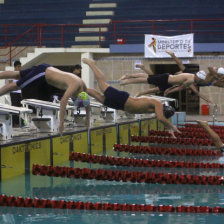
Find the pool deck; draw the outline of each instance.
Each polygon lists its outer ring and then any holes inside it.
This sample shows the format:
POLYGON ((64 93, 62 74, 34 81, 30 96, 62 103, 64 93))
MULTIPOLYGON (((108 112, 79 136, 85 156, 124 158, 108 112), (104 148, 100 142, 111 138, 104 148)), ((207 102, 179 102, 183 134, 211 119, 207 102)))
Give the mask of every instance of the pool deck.
MULTIPOLYGON (((208 121, 212 122, 213 120, 213 119, 212 115, 186 115, 186 122, 191 122, 197 120, 201 120, 208 121)), ((222 122, 224 122, 224 115, 220 115, 216 116, 217 121, 222 122)))

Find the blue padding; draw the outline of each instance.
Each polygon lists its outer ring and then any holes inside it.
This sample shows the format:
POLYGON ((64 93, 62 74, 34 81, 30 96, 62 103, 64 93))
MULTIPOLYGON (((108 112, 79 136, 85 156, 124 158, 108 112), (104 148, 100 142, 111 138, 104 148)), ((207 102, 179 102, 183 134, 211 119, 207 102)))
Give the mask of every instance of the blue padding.
MULTIPOLYGON (((113 53, 144 53, 144 44, 126 44, 122 45, 118 44, 111 44, 110 47, 110 52, 113 53)), ((194 46, 194 52, 224 52, 224 43, 195 43, 194 46)))

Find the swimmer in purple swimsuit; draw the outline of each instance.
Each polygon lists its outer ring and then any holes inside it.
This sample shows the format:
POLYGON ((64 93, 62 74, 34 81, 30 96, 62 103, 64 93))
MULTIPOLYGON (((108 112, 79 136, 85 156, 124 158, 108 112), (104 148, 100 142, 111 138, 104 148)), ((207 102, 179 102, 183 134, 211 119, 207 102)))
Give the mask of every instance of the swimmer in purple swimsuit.
POLYGON ((90 67, 93 71, 98 83, 99 88, 102 93, 101 93, 94 89, 87 88, 87 93, 106 106, 116 109, 127 111, 125 112, 136 114, 151 113, 151 109, 154 109, 158 120, 162 122, 169 130, 172 136, 175 138, 174 131, 180 133, 176 126, 173 125, 167 118, 171 117, 174 113, 171 107, 164 107, 160 100, 156 99, 156 98, 144 96, 145 97, 131 97, 128 92, 118 90, 108 85, 104 75, 98 68, 95 64, 95 61, 89 59, 83 58, 82 61, 90 67))
MULTIPOLYGON (((0 72, 0 79, 15 79, 19 81, 7 84, 0 89, 0 96, 15 90, 21 89, 25 87, 30 86, 40 85, 46 82, 48 84, 64 91, 65 91, 60 103, 60 110, 59 125, 58 129, 60 134, 62 134, 64 127, 64 120, 67 102, 68 102, 69 98, 74 98, 81 92, 87 89, 84 81, 77 76, 74 76, 74 74, 62 71, 50 65, 46 64, 40 64, 42 65, 34 66, 26 70, 16 71, 6 71, 0 72)), ((86 124, 89 125, 89 118, 90 106, 86 106, 86 124)))

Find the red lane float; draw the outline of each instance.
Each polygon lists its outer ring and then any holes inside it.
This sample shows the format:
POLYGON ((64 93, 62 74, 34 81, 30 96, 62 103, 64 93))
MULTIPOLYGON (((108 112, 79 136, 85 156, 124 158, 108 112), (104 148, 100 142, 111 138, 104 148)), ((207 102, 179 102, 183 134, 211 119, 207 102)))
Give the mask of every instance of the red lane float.
POLYGON ((209 176, 201 175, 203 176, 195 175, 190 175, 192 174, 186 175, 182 174, 182 175, 166 173, 161 173, 128 171, 112 170, 101 169, 75 168, 67 167, 49 166, 33 164, 33 168, 32 171, 33 175, 51 176, 58 177, 77 178, 88 179, 103 180, 114 181, 118 181, 138 183, 150 183, 173 184, 185 184, 208 185, 224 185, 224 176, 209 176))
POLYGON ((140 159, 119 157, 105 156, 101 156, 82 153, 77 153, 71 152, 69 158, 71 160, 72 160, 91 163, 95 163, 107 165, 117 166, 121 166, 142 167, 158 167, 179 168, 224 168, 224 164, 216 163, 204 163, 200 162, 200 163, 193 162, 175 161, 156 160, 152 160, 144 159, 146 160, 140 159))
POLYGON ((224 213, 224 208, 217 206, 213 207, 205 206, 185 206, 181 205, 176 207, 171 205, 161 205, 155 206, 157 205, 143 204, 132 204, 108 203, 104 203, 96 202, 98 203, 87 202, 77 201, 79 202, 72 201, 58 200, 54 200, 34 198, 35 199, 18 197, 12 196, 0 195, 0 206, 19 207, 47 208, 56 209, 65 209, 88 210, 93 210, 116 211, 121 211, 126 212, 124 211, 141 212, 159 212, 192 213, 224 213))
MULTIPOLYGON (((178 129, 182 132, 193 132, 195 133, 200 132, 207 133, 203 128, 199 127, 183 127, 179 128, 178 126, 178 129)), ((216 132, 216 133, 220 134, 224 134, 224 128, 222 129, 214 127, 212 127, 210 128, 216 132)))
MULTIPOLYGON (((177 132, 174 133, 177 138, 195 138, 208 139, 211 137, 204 131, 197 131, 199 132, 193 131, 189 131, 178 129, 182 132, 181 133, 177 133, 177 132)), ((171 137, 171 134, 169 132, 165 131, 158 131, 150 130, 148 134, 150 136, 158 136, 167 137, 171 137)), ((224 133, 218 133, 219 137, 222 139, 224 139, 224 133)))
POLYGON ((171 148, 165 148, 153 146, 138 146, 130 145, 114 144, 114 148, 112 148, 116 151, 133 153, 146 154, 166 155, 186 156, 222 156, 222 152, 221 152, 218 150, 197 149, 191 149, 171 148))
POLYGON ((170 144, 187 145, 196 145, 209 146, 213 145, 213 141, 210 139, 199 139, 193 138, 195 139, 187 138, 171 138, 167 137, 147 136, 131 136, 131 141, 136 142, 156 143, 166 144, 170 144))

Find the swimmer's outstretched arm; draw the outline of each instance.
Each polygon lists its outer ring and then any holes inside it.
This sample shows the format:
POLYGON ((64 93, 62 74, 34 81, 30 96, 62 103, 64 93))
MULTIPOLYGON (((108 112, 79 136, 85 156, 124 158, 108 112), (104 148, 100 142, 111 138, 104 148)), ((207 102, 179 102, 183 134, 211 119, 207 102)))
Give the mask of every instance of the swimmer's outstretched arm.
POLYGON ((184 90, 182 89, 187 88, 183 85, 175 86, 177 85, 173 86, 169 88, 164 91, 164 96, 170 95, 169 94, 174 92, 184 90))
POLYGON ((73 97, 77 97, 76 96, 78 92, 79 91, 74 91, 74 89, 75 88, 71 87, 67 89, 64 94, 62 98, 61 99, 60 106, 59 123, 59 134, 62 135, 64 128, 64 121, 66 110, 67 103, 70 97, 71 99, 72 95, 73 97))
POLYGON ((194 93, 207 102, 207 103, 211 104, 213 103, 198 91, 194 84, 191 84, 189 87, 194 93))
POLYGON ((220 78, 216 70, 212 67, 208 67, 209 72, 214 78, 219 79, 220 78))
POLYGON ((221 148, 223 145, 223 144, 218 134, 210 128, 207 122, 208 121, 197 120, 198 124, 207 132, 214 142, 214 143, 217 148, 221 148))
POLYGON ((174 58, 174 60, 177 64, 180 70, 183 71, 184 71, 186 67, 185 67, 180 59, 176 57, 176 54, 175 56, 174 52, 167 50, 166 49, 166 53, 170 55, 172 58, 173 60, 174 58))
POLYGON ((212 82, 212 85, 215 86, 219 87, 224 88, 224 80, 219 80, 221 79, 217 80, 216 80, 212 82))
POLYGON ((159 93, 160 91, 161 90, 157 87, 153 88, 152 88, 142 92, 137 93, 135 96, 136 97, 138 97, 144 95, 155 93, 159 93))
POLYGON ((169 130, 169 131, 173 138, 174 136, 175 138, 174 131, 175 131, 179 133, 181 133, 177 128, 176 126, 172 124, 169 120, 164 117, 163 110, 163 105, 159 100, 155 99, 151 99, 151 103, 153 103, 155 107, 155 112, 158 120, 164 124, 169 130))

